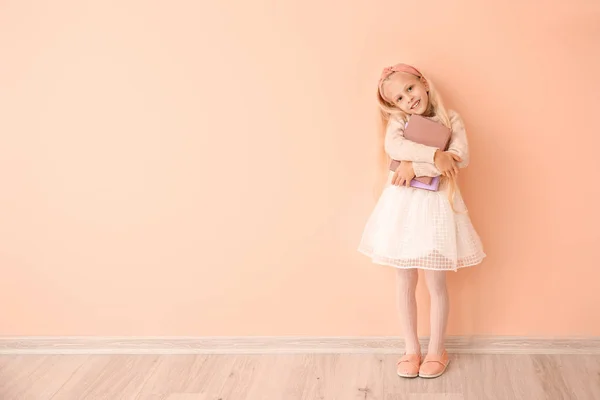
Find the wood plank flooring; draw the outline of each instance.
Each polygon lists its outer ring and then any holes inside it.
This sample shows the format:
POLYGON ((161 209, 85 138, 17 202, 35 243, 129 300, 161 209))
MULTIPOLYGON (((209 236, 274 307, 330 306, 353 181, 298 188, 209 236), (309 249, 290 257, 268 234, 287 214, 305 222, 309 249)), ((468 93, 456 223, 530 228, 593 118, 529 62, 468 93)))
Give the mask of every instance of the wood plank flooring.
POLYGON ((600 400, 600 355, 485 355, 451 354, 451 364, 443 376, 434 380, 398 378, 395 373, 396 355, 378 354, 283 354, 279 355, 30 355, 0 356, 0 400, 104 400, 128 399, 153 400, 337 400, 521 400, 600 400))

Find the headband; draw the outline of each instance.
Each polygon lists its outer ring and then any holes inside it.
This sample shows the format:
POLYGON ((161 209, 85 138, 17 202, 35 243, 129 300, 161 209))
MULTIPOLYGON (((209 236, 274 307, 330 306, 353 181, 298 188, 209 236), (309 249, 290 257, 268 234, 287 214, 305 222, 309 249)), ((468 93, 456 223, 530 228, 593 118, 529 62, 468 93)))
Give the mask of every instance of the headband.
POLYGON ((411 74, 416 76, 420 78, 423 78, 422 74, 415 68, 409 65, 400 63, 395 65, 384 68, 381 75, 379 82, 379 89, 381 93, 382 83, 392 74, 396 72, 403 72, 411 74))

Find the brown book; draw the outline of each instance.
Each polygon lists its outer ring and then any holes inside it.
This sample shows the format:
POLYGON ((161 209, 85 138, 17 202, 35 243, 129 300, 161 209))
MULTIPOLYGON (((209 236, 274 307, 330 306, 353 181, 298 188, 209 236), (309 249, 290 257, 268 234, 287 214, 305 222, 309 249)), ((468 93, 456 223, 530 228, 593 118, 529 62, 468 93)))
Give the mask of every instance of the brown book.
MULTIPOLYGON (((411 141, 428 146, 438 148, 444 151, 447 149, 451 136, 451 130, 442 124, 418 115, 412 115, 404 131, 404 138, 411 141)), ((433 177, 416 177, 415 180, 429 186, 432 183, 433 177)), ((390 170, 395 171, 401 163, 397 160, 392 160, 390 164, 390 170)))

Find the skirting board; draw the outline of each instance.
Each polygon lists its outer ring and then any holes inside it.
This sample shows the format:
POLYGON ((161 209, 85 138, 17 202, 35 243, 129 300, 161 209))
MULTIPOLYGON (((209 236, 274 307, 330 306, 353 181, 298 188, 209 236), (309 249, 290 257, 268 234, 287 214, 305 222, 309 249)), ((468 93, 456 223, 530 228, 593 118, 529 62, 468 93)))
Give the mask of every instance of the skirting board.
MULTIPOLYGON (((376 353, 383 354, 401 354, 403 347, 403 340, 396 337, 262 337, 255 336, 235 337, 99 337, 91 336, 61 337, 44 337, 32 336, 0 337, 0 355, 47 354, 268 354, 335 353, 358 354, 376 353)), ((453 353, 488 354, 600 354, 600 337, 560 337, 556 338, 512 336, 448 336, 445 342, 448 352, 453 353)), ((421 338, 421 346, 425 351, 428 338, 421 338)))

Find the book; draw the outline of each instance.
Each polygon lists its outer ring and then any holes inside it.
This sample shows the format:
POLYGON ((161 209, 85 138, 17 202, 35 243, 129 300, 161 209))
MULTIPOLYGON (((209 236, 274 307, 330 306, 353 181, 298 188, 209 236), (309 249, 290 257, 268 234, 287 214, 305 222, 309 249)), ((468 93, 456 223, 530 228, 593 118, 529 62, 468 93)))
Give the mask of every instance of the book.
MULTIPOLYGON (((418 143, 445 151, 449 144, 451 136, 451 130, 442 124, 418 115, 412 115, 404 131, 404 138, 413 142, 418 143)), ((434 191, 438 190, 441 177, 416 177, 410 183, 411 187, 434 191)), ((390 164, 390 170, 395 171, 402 161, 392 160, 390 164)))

